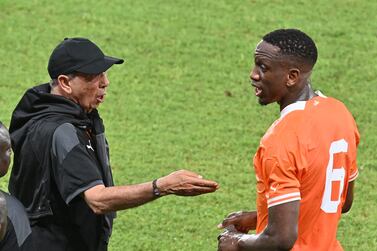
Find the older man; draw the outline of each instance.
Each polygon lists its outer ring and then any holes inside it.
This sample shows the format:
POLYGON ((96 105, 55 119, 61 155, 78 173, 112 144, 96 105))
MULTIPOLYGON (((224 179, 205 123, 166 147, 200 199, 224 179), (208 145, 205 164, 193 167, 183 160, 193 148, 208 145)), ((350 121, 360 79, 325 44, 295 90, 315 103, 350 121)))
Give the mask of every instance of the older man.
POLYGON ((104 132, 104 126, 97 110, 98 106, 104 102, 109 82, 106 72, 112 65, 124 63, 122 59, 105 56, 97 45, 85 38, 67 38, 55 48, 49 59, 48 70, 51 80, 49 84, 43 84, 29 89, 22 98, 13 113, 10 128, 14 151, 14 162, 9 187, 10 192, 22 201, 30 218, 35 239, 36 250, 58 250, 97 251, 106 250, 111 232, 115 211, 138 206, 169 194, 184 195, 190 196, 213 192, 218 188, 218 183, 204 179, 199 175, 189 171, 181 170, 152 181, 134 185, 114 186, 108 156, 108 147, 104 132))
POLYGON ((312 39, 304 33, 295 29, 281 29, 272 32, 264 36, 262 41, 257 45, 254 56, 254 67, 251 72, 250 77, 260 104, 265 105, 276 102, 280 107, 280 117, 271 126, 261 140, 259 148, 254 158, 254 166, 257 183, 257 211, 237 212, 229 215, 219 227, 228 229, 219 238, 219 250, 289 250, 312 251, 343 250, 336 238, 337 227, 341 214, 349 210, 353 200, 353 184, 358 174, 356 163, 356 151, 359 140, 359 134, 354 119, 345 106, 338 100, 315 93, 311 87, 309 79, 317 59, 317 49, 312 39), (250 230, 256 229, 256 234, 245 234, 250 230))

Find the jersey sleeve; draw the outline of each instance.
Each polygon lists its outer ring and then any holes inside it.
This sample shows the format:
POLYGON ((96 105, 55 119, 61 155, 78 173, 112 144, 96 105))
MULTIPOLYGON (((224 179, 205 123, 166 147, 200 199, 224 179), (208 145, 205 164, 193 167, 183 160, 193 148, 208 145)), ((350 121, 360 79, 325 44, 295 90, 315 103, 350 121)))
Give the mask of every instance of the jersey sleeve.
POLYGON ((305 156, 305 148, 300 144, 297 135, 292 131, 285 131, 284 135, 274 136, 269 143, 268 149, 264 156, 263 164, 265 172, 264 176, 267 183, 266 185, 265 183, 267 204, 270 207, 297 200, 301 200, 299 175, 306 165, 305 156))
POLYGON ((355 148, 352 148, 352 154, 353 160, 350 169, 350 173, 348 181, 349 182, 353 181, 358 177, 359 173, 358 171, 356 158, 357 154, 357 149, 360 139, 360 135, 356 125, 356 123, 354 123, 355 131, 354 133, 355 137, 355 148))
POLYGON ((266 160, 264 164, 267 171, 268 183, 266 187, 267 192, 266 195, 267 203, 268 207, 270 207, 297 200, 301 200, 300 191, 300 184, 296 176, 296 172, 294 167, 288 163, 280 159, 270 158, 266 160))
POLYGON ((89 148, 81 142, 78 136, 76 128, 71 124, 66 123, 58 127, 55 131, 53 136, 52 147, 53 163, 52 168, 53 176, 59 191, 64 201, 68 204, 78 195, 90 188, 103 183, 102 176, 98 168, 98 163, 94 155, 88 152, 94 149, 90 146, 89 148))

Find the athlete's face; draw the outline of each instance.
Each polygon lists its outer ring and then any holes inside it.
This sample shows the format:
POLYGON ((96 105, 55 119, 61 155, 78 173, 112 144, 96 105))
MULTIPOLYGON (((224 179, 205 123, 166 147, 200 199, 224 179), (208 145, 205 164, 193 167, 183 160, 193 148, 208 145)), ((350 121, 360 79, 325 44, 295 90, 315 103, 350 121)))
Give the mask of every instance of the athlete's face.
POLYGON ((255 51, 254 58, 254 66, 250 74, 251 83, 255 88, 255 94, 258 98, 261 105, 266 105, 271 103, 276 102, 280 103, 288 91, 286 84, 287 83, 288 69, 287 65, 283 62, 283 57, 279 54, 280 48, 272 45, 262 40, 257 46, 255 51))
POLYGON ((89 112, 96 108, 102 103, 104 102, 105 97, 106 93, 106 89, 109 85, 109 81, 105 72, 95 75, 84 74, 80 73, 76 73, 74 77, 68 81, 72 82, 71 86, 72 89, 71 98, 83 108, 87 112, 89 112))

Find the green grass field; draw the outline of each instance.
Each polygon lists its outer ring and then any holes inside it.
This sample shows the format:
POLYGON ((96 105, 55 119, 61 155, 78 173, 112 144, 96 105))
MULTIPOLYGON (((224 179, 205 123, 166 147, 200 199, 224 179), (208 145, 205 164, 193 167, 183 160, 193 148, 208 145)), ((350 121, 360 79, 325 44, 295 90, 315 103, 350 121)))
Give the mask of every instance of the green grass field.
MULTIPOLYGON (((358 160, 360 172, 356 185, 354 205, 350 213, 342 217, 338 232, 338 238, 346 250, 377 250, 377 194, 376 190, 377 172, 376 88, 377 74, 377 2, 365 0, 304 1, 296 0, 247 1, 231 0, 202 1, 198 0, 90 1, 0 0, 0 119, 8 126, 11 114, 20 97, 27 88, 49 80, 46 68, 49 55, 58 42, 65 37, 81 36, 88 37, 99 45, 107 54, 125 58, 127 63, 112 68, 108 73, 111 83, 106 101, 100 108, 111 148, 111 162, 117 184, 130 184, 148 181, 181 168, 193 170, 219 182, 222 188, 216 193, 194 198, 166 197, 141 207, 119 212, 110 245, 110 251, 132 250, 182 250, 187 251, 216 250, 218 230, 216 226, 228 212, 255 208, 255 182, 251 161, 261 136, 279 114, 277 104, 262 108, 258 105, 248 78, 252 62, 253 50, 264 34, 278 28, 296 27, 306 32, 316 41, 319 51, 319 59, 312 78, 314 88, 343 101, 355 116, 361 135, 358 160)), ((3 189, 7 188, 7 177, 0 182, 3 189)))

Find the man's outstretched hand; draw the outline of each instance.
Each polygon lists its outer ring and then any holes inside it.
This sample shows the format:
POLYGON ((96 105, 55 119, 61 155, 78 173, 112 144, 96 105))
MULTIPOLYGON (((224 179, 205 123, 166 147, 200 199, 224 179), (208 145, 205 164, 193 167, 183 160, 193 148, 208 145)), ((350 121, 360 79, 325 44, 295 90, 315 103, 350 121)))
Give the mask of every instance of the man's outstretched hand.
POLYGON ((185 170, 179 170, 158 179, 156 184, 160 191, 161 195, 174 194, 180 196, 195 196, 216 191, 219 187, 218 183, 214 181, 205 179, 200 175, 191 171, 185 170))

